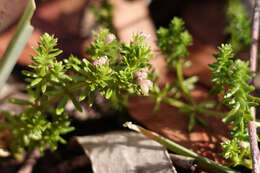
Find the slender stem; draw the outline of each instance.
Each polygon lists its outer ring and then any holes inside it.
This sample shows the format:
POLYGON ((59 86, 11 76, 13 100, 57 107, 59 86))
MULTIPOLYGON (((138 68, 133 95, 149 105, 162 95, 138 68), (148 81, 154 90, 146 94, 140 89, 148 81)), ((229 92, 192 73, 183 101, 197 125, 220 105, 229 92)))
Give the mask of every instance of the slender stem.
MULTIPOLYGON (((252 34, 251 41, 250 60, 250 67, 251 71, 255 73, 256 72, 257 62, 257 51, 258 47, 259 27, 259 1, 257 0, 255 0, 254 13, 253 17, 252 34)), ((255 108, 253 106, 251 109, 251 115, 254 119, 253 121, 248 122, 248 126, 249 136, 251 151, 252 160, 253 170, 254 173, 260 173, 260 169, 259 152, 255 123, 255 108)), ((248 83, 254 85, 254 78, 248 83)))
POLYGON ((151 139, 156 141, 177 154, 182 154, 180 155, 188 156, 194 158, 198 161, 198 165, 207 170, 211 172, 215 172, 218 173, 222 172, 231 173, 236 173, 237 171, 231 169, 223 165, 217 163, 192 151, 168 139, 163 137, 158 134, 148 130, 136 125, 131 123, 132 122, 126 122, 124 125, 124 126, 143 134, 144 135, 151 139))
POLYGON ((184 79, 182 69, 182 64, 180 59, 176 61, 176 70, 178 82, 179 86, 183 92, 188 101, 194 106, 195 106, 195 102, 192 97, 189 91, 183 84, 184 79))

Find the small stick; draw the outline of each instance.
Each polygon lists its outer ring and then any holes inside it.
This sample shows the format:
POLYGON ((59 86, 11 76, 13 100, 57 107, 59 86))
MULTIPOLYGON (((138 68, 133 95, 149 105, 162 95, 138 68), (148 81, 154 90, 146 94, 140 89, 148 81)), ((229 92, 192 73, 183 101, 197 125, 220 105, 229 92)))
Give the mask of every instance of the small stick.
POLYGON ((135 131, 141 133, 147 137, 155 141, 156 141, 168 149, 175 153, 194 158, 197 162, 200 167, 211 172, 222 173, 220 172, 227 173, 236 173, 239 171, 232 170, 232 169, 225 166, 217 163, 192 151, 168 139, 163 137, 156 133, 143 128, 140 126, 133 124, 130 122, 126 122, 123 126, 135 131))
MULTIPOLYGON (((255 0, 254 12, 253 17, 252 34, 251 41, 250 60, 250 68, 253 73, 257 72, 256 71, 257 65, 257 51, 258 47, 259 29, 259 1, 257 0, 255 0)), ((251 116, 252 116, 254 120, 249 122, 248 123, 248 127, 250 144, 252 160, 253 172, 256 173, 260 173, 260 172, 259 151, 257 139, 257 136, 255 122, 255 109, 253 106, 251 109, 251 116)), ((249 84, 254 85, 254 79, 253 77, 251 81, 249 81, 249 84)))
POLYGON ((32 173, 32 170, 37 161, 40 157, 40 151, 37 149, 35 149, 29 156, 29 157, 25 162, 23 166, 18 170, 18 173, 32 173))

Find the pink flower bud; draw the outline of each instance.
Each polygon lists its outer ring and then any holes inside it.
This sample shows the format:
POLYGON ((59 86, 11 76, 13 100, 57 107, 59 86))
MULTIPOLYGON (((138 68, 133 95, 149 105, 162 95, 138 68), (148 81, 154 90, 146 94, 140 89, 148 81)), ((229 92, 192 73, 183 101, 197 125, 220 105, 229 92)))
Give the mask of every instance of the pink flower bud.
POLYGON ((104 56, 98 59, 99 60, 94 60, 93 65, 96 66, 101 66, 105 64, 105 63, 109 61, 108 57, 106 56, 104 56))
POLYGON ((116 37, 114 34, 108 34, 106 37, 106 43, 110 43, 117 38, 116 37))

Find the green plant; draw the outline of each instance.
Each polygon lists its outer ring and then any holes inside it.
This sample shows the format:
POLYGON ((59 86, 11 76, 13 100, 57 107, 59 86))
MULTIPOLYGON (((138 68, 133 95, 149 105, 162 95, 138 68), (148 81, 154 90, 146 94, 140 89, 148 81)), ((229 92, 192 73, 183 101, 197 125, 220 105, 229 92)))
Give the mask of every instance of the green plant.
MULTIPOLYGON (((63 52, 56 47, 57 39, 47 34, 41 35, 41 41, 35 49, 36 56, 32 57, 33 63, 29 66, 32 71, 22 71, 27 77, 27 89, 31 100, 9 99, 12 103, 25 106, 25 111, 16 116, 4 111, 6 122, 1 124, 1 128, 8 128, 12 138, 10 148, 18 159, 25 149, 31 151, 35 148, 39 148, 42 153, 46 147, 55 150, 58 144, 67 142, 61 136, 75 129, 70 124, 69 118, 64 110, 67 103, 70 99, 77 110, 81 111, 81 101, 87 101, 91 107, 94 101, 95 92, 99 92, 103 97, 110 100, 112 108, 119 109, 126 105, 129 95, 142 95, 151 97, 155 99, 154 112, 158 111, 161 101, 179 109, 183 113, 189 117, 188 131, 194 128, 196 121, 205 126, 206 122, 197 115, 202 114, 222 117, 224 122, 232 123, 231 140, 223 143, 224 157, 233 161, 232 166, 240 164, 251 168, 251 159, 249 145, 249 137, 247 127, 247 122, 252 120, 250 109, 260 103, 260 98, 249 95, 255 88, 246 82, 253 77, 248 66, 248 62, 233 59, 233 51, 231 45, 222 45, 219 49, 219 53, 213 56, 218 60, 209 66, 213 76, 212 80, 215 84, 210 92, 222 95, 222 102, 230 108, 229 112, 225 114, 212 110, 216 104, 212 101, 207 101, 197 104, 191 94, 197 80, 196 76, 185 78, 183 74, 183 69, 192 63, 186 59, 189 54, 187 48, 192 44, 192 38, 184 26, 184 22, 175 16, 168 28, 160 28, 157 33, 158 37, 157 43, 161 51, 166 57, 168 67, 176 73, 177 80, 167 84, 161 89, 156 83, 157 78, 151 69, 149 59, 153 57, 151 48, 145 43, 149 36, 143 33, 133 34, 131 43, 120 43, 115 35, 104 29, 94 33, 95 39, 86 51, 90 59, 80 59, 72 55, 67 59, 59 61, 55 58, 63 52)), ((195 157, 205 164, 210 165, 225 172, 233 171, 199 156, 165 139, 159 141, 170 148, 195 157)))
POLYGON ((166 60, 170 69, 176 72, 177 79, 171 84, 166 84, 164 88, 160 89, 156 84, 149 96, 155 99, 155 103, 154 112, 158 111, 159 106, 162 101, 180 109, 180 111, 189 117, 189 121, 188 130, 190 131, 194 128, 196 121, 205 126, 207 125, 205 121, 197 115, 200 114, 204 114, 218 116, 222 116, 222 114, 209 109, 214 107, 215 103, 212 101, 206 101, 199 104, 196 103, 191 94, 191 92, 195 87, 194 85, 198 79, 196 75, 185 79, 183 73, 183 68, 191 65, 190 61, 186 59, 189 54, 187 47, 192 44, 192 37, 185 28, 183 20, 179 18, 174 17, 169 26, 169 28, 160 27, 157 33, 158 38, 157 43, 160 48, 161 52, 166 56, 166 60), (188 104, 181 101, 180 96, 184 94, 184 98, 188 103, 188 104))
POLYGON ((91 6, 91 10, 95 16, 98 23, 104 27, 104 28, 108 28, 112 33, 115 33, 115 29, 112 20, 113 16, 112 11, 113 13, 113 5, 108 2, 108 0, 101 0, 100 5, 95 5, 91 6))
POLYGON ((227 5, 226 13, 226 17, 228 24, 224 31, 229 34, 230 34, 230 37, 229 42, 232 46, 235 53, 242 51, 249 48, 251 43, 251 26, 252 22, 248 15, 244 6, 241 0, 228 0, 227 5))
POLYGON ((226 159, 231 159, 233 166, 240 164, 252 168, 250 152, 248 128, 247 122, 254 120, 249 109, 256 106, 260 103, 260 99, 249 94, 254 91, 254 87, 246 82, 251 79, 255 75, 251 71, 249 67, 249 63, 244 61, 239 60, 233 60, 233 56, 234 56, 231 44, 224 44, 219 47, 219 53, 214 55, 217 61, 210 65, 210 70, 214 77, 210 80, 214 83, 212 90, 214 94, 220 93, 222 98, 222 102, 230 108, 230 111, 224 116, 223 121, 226 123, 232 123, 232 130, 231 132, 232 140, 222 143, 223 150, 224 150, 223 154, 226 159))
POLYGON ((33 63, 30 65, 31 71, 23 71, 23 74, 27 76, 26 80, 28 83, 27 88, 30 96, 30 100, 10 99, 10 102, 25 106, 25 111, 18 115, 12 115, 6 111, 4 114, 7 120, 1 127, 9 129, 12 138, 10 148, 18 159, 25 148, 31 151, 35 148, 39 148, 42 153, 47 146, 52 150, 56 149, 59 142, 63 143, 67 142, 61 136, 75 129, 70 124, 68 115, 64 111, 65 107, 68 101, 72 101, 76 109, 82 110, 80 102, 87 98, 89 105, 93 104, 95 92, 99 92, 104 97, 111 100, 114 106, 119 109, 122 105, 122 95, 136 94, 140 95, 148 93, 152 86, 151 82, 146 76, 138 77, 135 75, 144 71, 146 75, 146 68, 150 66, 149 59, 153 57, 150 51, 150 47, 145 44, 146 36, 138 33, 133 35, 131 44, 125 43, 120 44, 116 38, 106 29, 101 29, 99 33, 95 33, 96 39, 87 51, 91 56, 92 62, 87 59, 80 60, 72 55, 67 59, 59 61, 55 58, 63 52, 56 47, 57 39, 47 34, 41 35, 41 41, 34 50, 37 55, 32 57, 33 63))

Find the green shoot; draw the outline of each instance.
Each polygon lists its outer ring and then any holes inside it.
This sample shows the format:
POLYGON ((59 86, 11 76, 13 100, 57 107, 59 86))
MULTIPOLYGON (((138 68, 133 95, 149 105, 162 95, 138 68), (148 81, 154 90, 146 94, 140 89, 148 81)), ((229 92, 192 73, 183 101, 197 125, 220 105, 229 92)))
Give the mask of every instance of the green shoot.
POLYGON ((227 5, 226 14, 226 18, 228 22, 228 26, 225 28, 226 33, 230 34, 230 38, 229 42, 232 46, 235 53, 248 49, 251 43, 251 26, 252 22, 248 15, 244 6, 241 0, 228 0, 227 5))
POLYGON ((174 17, 170 24, 168 29, 161 27, 157 32, 158 39, 157 44, 160 48, 161 52, 166 56, 166 60, 168 63, 169 68, 175 71, 178 79, 174 82, 176 86, 170 86, 170 84, 167 84, 164 89, 160 90, 160 89, 157 85, 151 93, 151 97, 155 98, 155 105, 154 112, 158 111, 161 100, 175 107, 178 107, 182 113, 189 116, 189 121, 188 130, 191 131, 195 126, 196 122, 200 123, 201 125, 206 126, 206 122, 197 115, 202 113, 204 114, 213 115, 215 116, 220 114, 218 113, 207 109, 214 107, 214 102, 210 101, 211 105, 209 108, 207 102, 203 103, 197 105, 190 92, 195 88, 194 84, 197 82, 198 78, 195 76, 185 79, 183 73, 183 67, 188 64, 192 64, 186 59, 189 54, 187 47, 192 44, 192 37, 185 28, 183 20, 179 18, 174 17), (190 105, 184 104, 175 104, 180 102, 179 100, 181 95, 183 95, 187 102, 188 101, 190 105))
POLYGON ((247 128, 247 122, 253 119, 250 112, 250 108, 257 106, 259 102, 259 98, 250 95, 250 93, 254 91, 254 87, 248 84, 247 81, 251 79, 254 75, 249 68, 248 63, 240 60, 233 60, 233 53, 232 46, 228 44, 224 45, 224 44, 219 47, 219 53, 214 56, 218 60, 210 66, 210 70, 214 77, 211 79, 214 83, 214 87, 212 89, 213 93, 220 93, 222 97, 222 102, 230 108, 230 111, 224 116, 223 121, 226 123, 232 123, 232 129, 231 134, 233 140, 224 142, 222 145, 224 151, 223 154, 226 159, 232 160, 233 167, 240 164, 250 168, 252 167, 250 159, 251 159, 250 153, 249 140, 249 136, 247 128))
POLYGON ((115 34, 115 29, 112 21, 113 17, 113 13, 112 15, 113 9, 113 5, 108 2, 108 0, 102 0, 100 6, 94 5, 91 7, 91 11, 92 11, 96 18, 97 22, 98 23, 105 28, 108 28, 111 32, 115 34))

